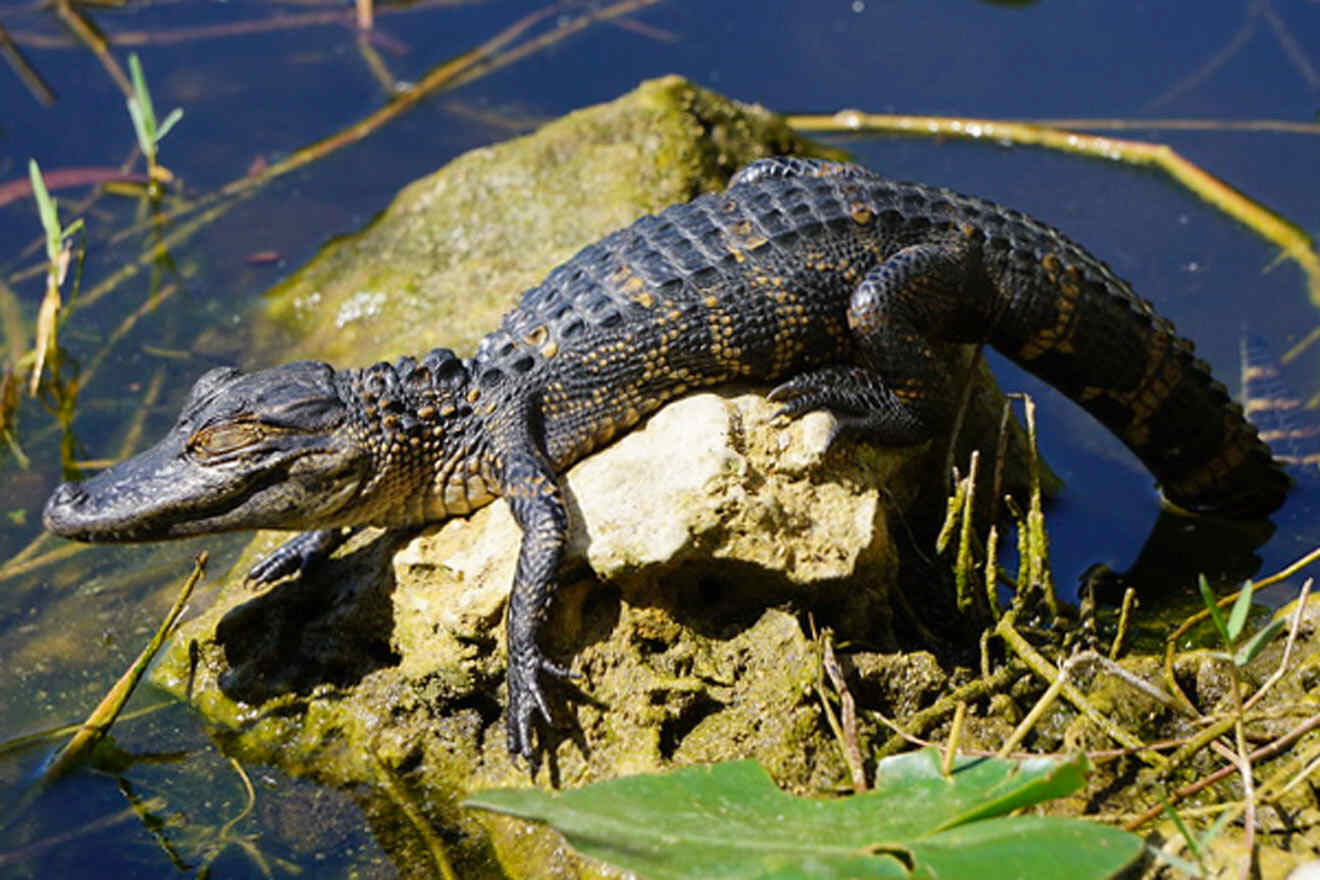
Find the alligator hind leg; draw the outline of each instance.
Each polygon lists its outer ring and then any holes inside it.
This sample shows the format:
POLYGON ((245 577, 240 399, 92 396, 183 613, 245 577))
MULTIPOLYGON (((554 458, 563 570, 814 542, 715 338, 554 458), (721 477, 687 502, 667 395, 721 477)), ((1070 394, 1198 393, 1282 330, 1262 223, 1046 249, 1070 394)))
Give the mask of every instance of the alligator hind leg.
POLYGON ((799 375, 773 389, 768 396, 771 401, 784 403, 775 414, 794 418, 817 409, 827 410, 834 416, 838 425, 834 436, 849 434, 865 435, 879 444, 896 446, 911 445, 927 439, 932 433, 928 417, 906 400, 880 375, 867 368, 849 364, 836 364, 822 367, 799 375))
POLYGON ((975 319, 966 303, 975 300, 963 290, 967 258, 964 247, 929 243, 902 249, 868 273, 850 298, 847 321, 855 341, 856 363, 827 365, 799 375, 773 389, 769 399, 785 402, 779 413, 793 417, 814 409, 827 409, 839 419, 838 433, 860 434, 884 445, 910 445, 935 435, 951 418, 950 375, 932 342, 968 339, 975 319))

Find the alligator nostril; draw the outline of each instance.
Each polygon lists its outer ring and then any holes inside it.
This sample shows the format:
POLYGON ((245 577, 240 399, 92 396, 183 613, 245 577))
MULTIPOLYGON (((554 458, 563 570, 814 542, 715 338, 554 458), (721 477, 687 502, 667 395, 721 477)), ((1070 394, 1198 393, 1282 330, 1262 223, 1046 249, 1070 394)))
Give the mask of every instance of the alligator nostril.
POLYGON ((52 494, 51 504, 74 504, 81 503, 86 497, 86 493, 81 490, 78 484, 65 482, 59 485, 52 494))
POLYGON ((63 483, 56 487, 47 503, 43 512, 43 523, 47 529, 57 534, 63 534, 69 525, 70 518, 76 515, 76 511, 86 501, 88 496, 77 484, 63 483))

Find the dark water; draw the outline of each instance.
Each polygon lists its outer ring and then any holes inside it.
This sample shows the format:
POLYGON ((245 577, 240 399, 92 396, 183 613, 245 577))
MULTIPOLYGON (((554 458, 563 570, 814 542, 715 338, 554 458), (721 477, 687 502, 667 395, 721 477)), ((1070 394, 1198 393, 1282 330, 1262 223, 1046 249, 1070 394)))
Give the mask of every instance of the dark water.
MULTIPOLYGON (((456 90, 433 96, 370 138, 278 180, 94 303, 77 306, 64 328, 65 374, 94 370, 80 397, 74 428, 79 459, 117 457, 156 375, 162 383, 141 427, 145 439, 162 432, 194 378, 213 364, 242 358, 247 311, 261 291, 291 272, 333 236, 359 229, 406 183, 470 148, 503 139, 572 109, 616 97, 646 78, 676 71, 726 94, 786 112, 830 112, 839 108, 1009 118, 1076 117, 1315 120, 1320 102, 1320 5, 1302 0, 998 5, 974 2, 673 2, 586 31, 456 90), (173 291, 106 349, 119 323, 161 290, 173 291)), ((294 863, 308 876, 393 873, 352 802, 250 766, 258 807, 221 840, 224 823, 242 813, 247 797, 242 780, 184 710, 174 707, 116 726, 115 772, 83 772, 30 800, 22 800, 48 749, 40 747, 0 755, 0 874, 20 876, 155 876, 196 871, 211 857, 214 876, 261 876, 264 858, 278 876, 294 863), (168 824, 156 829, 130 807, 160 797, 145 813, 168 824)), ((1236 387, 1239 342, 1246 327, 1282 352, 1316 325, 1302 275, 1292 263, 1275 264, 1275 249, 1156 172, 1027 149, 931 140, 835 136, 862 163, 893 176, 952 186, 1020 207, 1062 228, 1100 255, 1175 321, 1230 387, 1236 387)), ((160 4, 91 14, 104 31, 136 39, 160 113, 181 105, 187 115, 162 145, 162 160, 196 198, 364 117, 386 100, 346 24, 328 23, 237 35, 233 26, 283 16, 348 12, 341 6, 160 4)), ((0 737, 11 737, 79 719, 136 652, 200 543, 147 550, 99 549, 0 580, 0 737)), ((47 171, 120 165, 134 142, 121 95, 92 53, 69 44, 55 14, 11 3, 0 7, 0 21, 59 98, 42 107, 11 72, 0 72, 0 183, 23 178, 30 155, 47 171)), ((1127 569, 1137 558, 1159 511, 1150 479, 1118 444, 1074 407, 1028 376, 1003 365, 1001 381, 1038 397, 1045 454, 1069 484, 1050 517, 1057 577, 1066 585, 1096 561, 1127 569)), ((1150 129, 1126 134, 1167 143, 1311 233, 1320 227, 1315 135, 1150 129)), ((381 12, 373 46, 398 80, 413 80, 537 8, 527 3, 491 2, 381 12)), ((59 429, 47 406, 23 402, 17 437, 32 464, 23 470, 4 452, 0 559, 7 559, 37 538, 40 506, 59 477, 59 429)), ((153 232, 114 238, 137 220, 137 201, 106 196, 89 208, 84 293, 141 254, 153 232)), ((0 272, 30 333, 42 287, 29 246, 39 233, 31 200, 0 203, 0 272)), ((1301 491, 1276 519, 1278 531, 1257 553, 1267 573, 1317 544, 1312 492, 1301 491)), ((1183 521, 1166 529, 1154 571, 1194 567, 1216 547, 1184 539, 1204 527, 1183 521)), ((1314 390, 1319 352, 1311 350, 1287 369, 1293 384, 1314 390)), ((540 30, 588 13, 586 5, 567 5, 540 30)), ((234 542, 207 540, 219 573, 234 542)), ((1221 567, 1235 570, 1253 558, 1231 549, 1221 567)), ((133 707, 161 701, 145 688, 133 707)), ((85 190, 56 193, 70 207, 85 190)))

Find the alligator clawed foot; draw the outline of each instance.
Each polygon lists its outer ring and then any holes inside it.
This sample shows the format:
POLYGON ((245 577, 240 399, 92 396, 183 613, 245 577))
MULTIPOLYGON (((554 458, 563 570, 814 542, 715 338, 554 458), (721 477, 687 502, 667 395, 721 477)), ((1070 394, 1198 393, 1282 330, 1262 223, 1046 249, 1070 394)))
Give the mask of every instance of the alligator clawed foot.
POLYGON ((556 727, 549 701, 541 687, 540 674, 544 673, 561 680, 579 680, 581 675, 544 657, 538 649, 518 651, 511 659, 507 675, 509 696, 506 717, 507 748, 511 757, 521 757, 527 760, 533 773, 539 764, 541 748, 545 745, 544 736, 540 736, 540 745, 534 744, 535 715, 548 728, 556 727))
POLYGON ((247 575, 249 581, 259 584, 270 584, 286 576, 302 572, 312 565, 325 559, 351 535, 353 530, 347 529, 325 529, 303 532, 283 543, 252 566, 247 575))

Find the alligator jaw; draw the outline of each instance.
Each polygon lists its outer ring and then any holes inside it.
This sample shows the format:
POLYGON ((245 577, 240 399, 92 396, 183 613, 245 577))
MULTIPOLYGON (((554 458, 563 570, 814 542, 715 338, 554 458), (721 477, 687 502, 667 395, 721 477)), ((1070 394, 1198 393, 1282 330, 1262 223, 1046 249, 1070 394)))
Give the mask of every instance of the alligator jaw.
POLYGON ((85 481, 62 483, 53 493, 43 512, 44 526, 54 534, 82 541, 148 541, 221 530, 214 523, 245 502, 238 485, 227 485, 208 469, 191 464, 185 459, 180 438, 174 432, 150 450, 114 466, 85 481))
POLYGON ((172 435, 160 444, 83 482, 60 484, 47 503, 43 516, 44 525, 52 533, 75 540, 102 542, 148 541, 253 528, 301 529, 320 526, 358 488, 358 478, 348 480, 331 496, 311 497, 302 483, 284 479, 287 469, 283 462, 242 472, 236 468, 206 468, 177 455, 179 445, 172 435))

